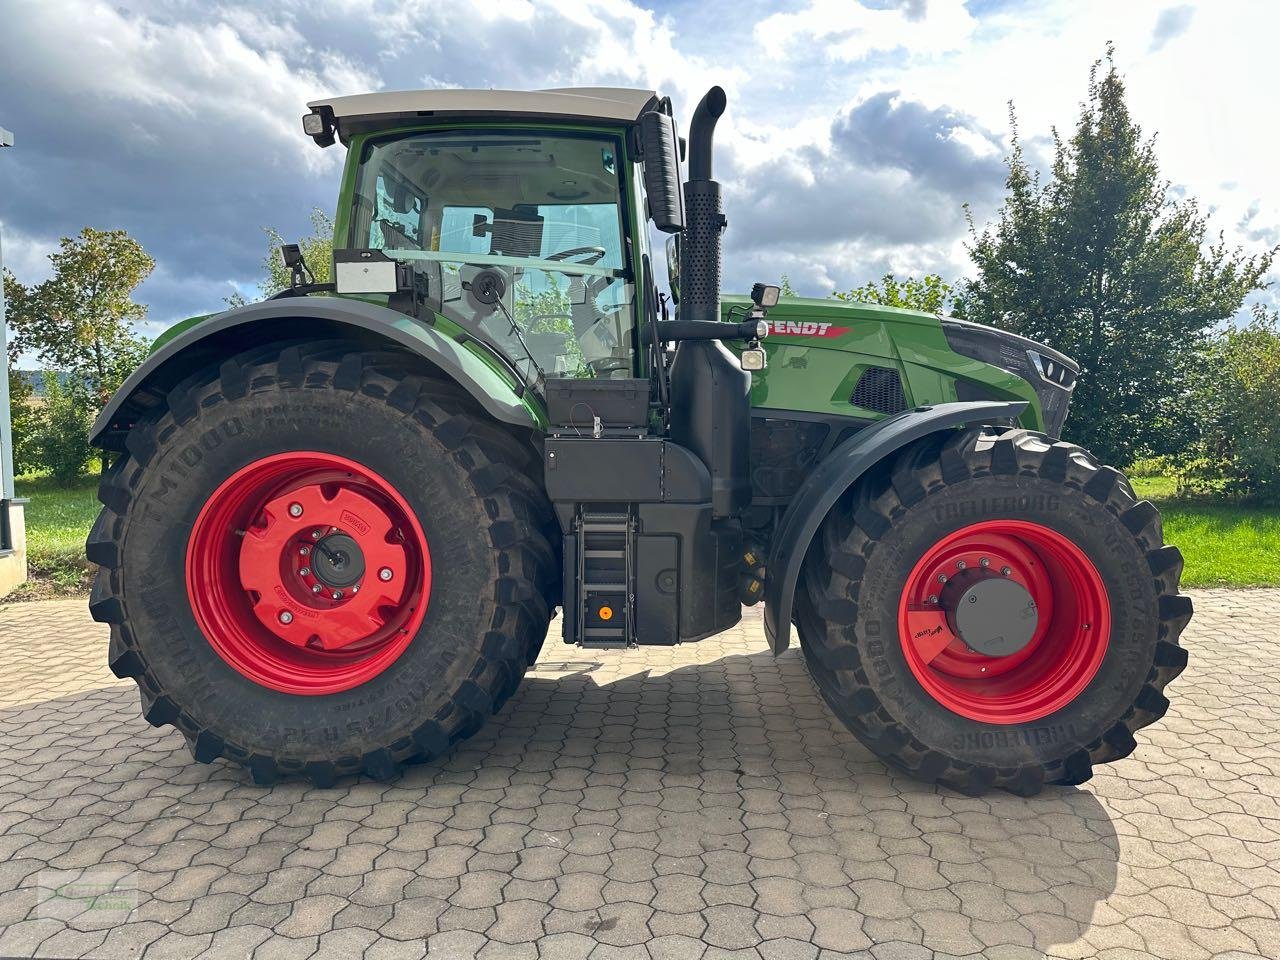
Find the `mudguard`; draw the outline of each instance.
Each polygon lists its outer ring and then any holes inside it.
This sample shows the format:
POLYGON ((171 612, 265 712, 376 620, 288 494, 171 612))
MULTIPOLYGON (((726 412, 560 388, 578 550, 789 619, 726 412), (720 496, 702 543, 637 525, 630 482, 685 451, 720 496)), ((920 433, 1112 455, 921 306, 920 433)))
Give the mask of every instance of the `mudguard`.
POLYGON ((772 540, 764 598, 764 629, 775 656, 789 646, 794 595, 804 557, 824 518, 843 493, 877 463, 898 450, 934 432, 969 424, 1016 420, 1027 406, 1026 402, 973 401, 947 403, 908 410, 869 426, 833 450, 802 484, 782 518, 772 540))
POLYGON ((234 309, 198 323, 158 348, 124 383, 98 417, 90 433, 91 444, 108 449, 124 449, 124 436, 132 424, 160 401, 181 380, 197 370, 256 343, 280 339, 352 338, 373 348, 394 344, 424 359, 460 385, 490 414, 504 423, 540 430, 544 413, 534 398, 513 377, 498 372, 499 363, 490 363, 429 324, 375 303, 335 297, 294 297, 262 302, 234 309))

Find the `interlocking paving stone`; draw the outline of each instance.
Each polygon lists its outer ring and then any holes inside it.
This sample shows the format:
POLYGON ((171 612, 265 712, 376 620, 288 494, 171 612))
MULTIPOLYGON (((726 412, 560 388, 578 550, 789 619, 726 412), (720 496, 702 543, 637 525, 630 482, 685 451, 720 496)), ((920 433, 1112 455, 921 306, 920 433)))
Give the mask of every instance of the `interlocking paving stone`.
POLYGON ((259 789, 236 767, 195 765, 177 733, 141 721, 135 688, 106 670, 106 634, 77 601, 0 606, 0 956, 104 959, 257 958, 668 960, 812 960, 816 958, 1018 960, 1042 957, 1252 960, 1280 955, 1280 590, 1194 591, 1198 614, 1184 638, 1192 663, 1168 691, 1174 706, 1163 722, 1139 734, 1139 751, 1079 788, 1051 788, 1038 798, 965 797, 899 776, 869 755, 827 712, 795 650, 776 660, 766 652, 758 610, 726 634, 688 646, 602 654, 565 648, 554 634, 520 692, 478 737, 435 765, 414 768, 395 783, 349 782, 328 790, 294 782, 259 789), (122 878, 136 898, 126 903, 48 902, 41 875, 122 878))

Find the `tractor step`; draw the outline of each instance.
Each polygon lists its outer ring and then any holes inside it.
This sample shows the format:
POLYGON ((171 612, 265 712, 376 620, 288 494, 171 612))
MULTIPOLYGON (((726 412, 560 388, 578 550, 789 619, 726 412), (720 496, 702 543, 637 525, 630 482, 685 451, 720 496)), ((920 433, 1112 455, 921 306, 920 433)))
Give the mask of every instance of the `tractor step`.
POLYGON ((629 513, 594 512, 584 507, 577 515, 573 535, 566 538, 566 546, 573 550, 572 563, 566 556, 566 576, 573 576, 573 599, 566 598, 566 615, 565 624, 565 640, 585 648, 617 649, 635 645, 634 610, 634 563, 635 521, 629 513))

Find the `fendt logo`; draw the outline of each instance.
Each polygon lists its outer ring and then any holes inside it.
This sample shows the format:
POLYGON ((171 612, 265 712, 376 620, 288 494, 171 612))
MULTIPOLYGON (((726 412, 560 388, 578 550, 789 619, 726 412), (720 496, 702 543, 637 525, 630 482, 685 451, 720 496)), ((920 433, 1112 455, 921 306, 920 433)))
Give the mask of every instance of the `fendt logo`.
POLYGON ((799 321, 777 321, 769 321, 771 335, 799 336, 810 337, 835 338, 846 334, 850 328, 839 326, 835 326, 827 322, 799 321))

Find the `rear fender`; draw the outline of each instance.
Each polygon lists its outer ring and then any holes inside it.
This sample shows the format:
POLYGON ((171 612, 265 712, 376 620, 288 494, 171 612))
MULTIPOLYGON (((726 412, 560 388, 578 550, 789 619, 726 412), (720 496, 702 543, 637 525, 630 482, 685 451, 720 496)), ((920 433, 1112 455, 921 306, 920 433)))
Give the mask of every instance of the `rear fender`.
POLYGON ((878 463, 903 448, 935 432, 966 425, 1016 421, 1028 404, 1024 402, 975 401, 947 403, 905 411, 864 429, 832 451, 801 485, 783 516, 772 539, 764 597, 764 618, 766 635, 776 656, 789 646, 794 596, 803 560, 820 526, 841 495, 878 463))
POLYGON ((349 339, 367 349, 398 348, 422 359, 459 385, 496 419, 507 424, 540 431, 546 422, 540 402, 517 381, 458 342, 430 325, 388 308, 358 300, 328 297, 297 297, 263 302, 225 312, 196 324, 163 344, 127 379, 100 414, 90 433, 93 445, 110 450, 124 450, 124 438, 132 425, 164 401, 169 391, 189 375, 253 345, 283 340, 349 339))

